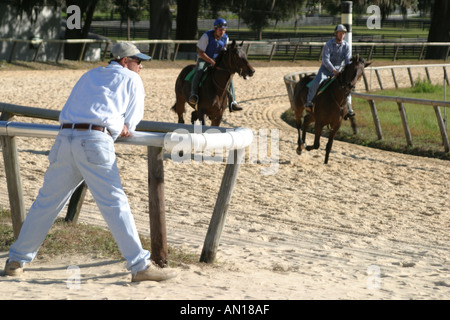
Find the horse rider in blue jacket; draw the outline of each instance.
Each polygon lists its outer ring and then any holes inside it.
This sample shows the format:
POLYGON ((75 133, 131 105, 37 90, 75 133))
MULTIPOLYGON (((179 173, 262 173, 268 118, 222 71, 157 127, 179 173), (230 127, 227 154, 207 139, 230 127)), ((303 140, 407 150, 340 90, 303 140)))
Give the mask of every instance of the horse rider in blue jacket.
MULTIPOLYGON (((189 98, 189 103, 195 106, 198 102, 198 92, 199 84, 204 73, 209 66, 214 66, 215 60, 220 52, 220 51, 224 49, 228 43, 229 39, 228 35, 226 33, 227 23, 225 19, 219 18, 214 21, 214 29, 205 32, 199 40, 197 44, 198 52, 198 58, 191 86, 191 94, 189 98)), ((233 82, 231 80, 229 91, 231 93, 232 99, 231 105, 234 110, 242 110, 242 108, 238 106, 235 97, 233 82)))
MULTIPOLYGON (((321 83, 329 77, 331 76, 336 77, 339 73, 340 69, 344 66, 351 63, 351 52, 349 44, 344 40, 347 30, 345 26, 341 24, 335 26, 334 37, 326 43, 322 52, 322 63, 317 74, 311 83, 308 93, 305 108, 307 112, 312 112, 313 106, 312 102, 321 83)), ((348 107, 347 117, 355 116, 355 114, 351 107, 351 98, 349 94, 347 99, 348 107)))

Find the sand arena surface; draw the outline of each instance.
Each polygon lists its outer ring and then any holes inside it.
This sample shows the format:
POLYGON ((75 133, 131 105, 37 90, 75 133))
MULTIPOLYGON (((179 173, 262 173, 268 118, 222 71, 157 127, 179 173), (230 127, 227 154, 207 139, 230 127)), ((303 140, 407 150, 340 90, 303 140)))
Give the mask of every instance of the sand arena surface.
MULTIPOLYGON (((328 166, 323 164, 326 140, 322 138, 321 149, 296 155, 297 131, 279 118, 290 106, 282 76, 292 72, 317 69, 318 65, 262 63, 257 63, 255 76, 247 81, 237 77, 235 84, 237 97, 244 111, 224 114, 223 126, 231 127, 244 126, 256 131, 279 129, 279 163, 275 164, 251 164, 247 150, 246 161, 241 167, 218 252, 216 266, 185 266, 177 268, 179 277, 166 282, 132 284, 124 262, 80 256, 62 257, 49 261, 36 261, 29 265, 22 280, 0 277, 1 299, 448 299, 450 295, 450 214, 449 187, 450 167, 448 161, 392 153, 335 141, 328 166), (80 266, 81 284, 79 289, 68 289, 66 281, 68 277, 67 268, 72 265, 80 266), (271 167, 275 170, 270 174, 263 170, 271 167)), ((167 230, 169 244, 200 255, 224 169, 223 163, 175 163, 167 157, 164 162, 167 230)), ((0 102, 60 110, 75 83, 86 70, 56 70, 16 71, 0 70, 0 102)), ((149 235, 147 173, 147 151, 145 147, 117 145, 118 165, 139 231, 149 235)), ((145 120, 175 122, 178 116, 169 109, 175 101, 174 82, 184 63, 153 65, 150 61, 141 73, 146 89, 145 120)), ((31 205, 41 185, 48 162, 47 154, 53 142, 49 139, 17 138, 22 181, 27 209, 31 205)), ((106 226, 89 192, 80 217, 81 222, 106 226)), ((3 160, 0 156, 0 206, 8 209, 8 203, 3 160)), ((407 73, 396 77, 400 83, 407 84, 409 79, 407 73)), ((7 252, 0 252, 0 263, 2 268, 7 258, 7 252)), ((15 121, 43 122, 37 119, 16 118, 15 121)), ((307 142, 312 143, 313 136, 307 133, 307 142)))

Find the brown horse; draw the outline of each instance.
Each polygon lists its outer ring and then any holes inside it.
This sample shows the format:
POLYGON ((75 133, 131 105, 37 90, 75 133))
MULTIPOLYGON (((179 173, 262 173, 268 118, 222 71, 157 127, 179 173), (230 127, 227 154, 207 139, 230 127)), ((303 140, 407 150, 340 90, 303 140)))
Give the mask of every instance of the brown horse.
MULTIPOLYGON (((234 40, 232 43, 227 45, 226 49, 222 50, 216 59, 215 65, 206 71, 206 76, 200 85, 198 94, 199 100, 196 106, 190 105, 196 110, 192 112, 191 119, 192 123, 198 119, 205 125, 205 115, 209 117, 212 126, 219 126, 228 101, 228 91, 230 83, 235 73, 246 79, 254 74, 255 70, 249 63, 245 54, 241 49, 242 44, 238 46, 234 40)), ((188 100, 191 90, 191 83, 185 79, 189 72, 195 68, 195 65, 189 65, 182 69, 175 83, 176 102, 172 108, 178 115, 178 123, 184 123, 183 115, 185 111, 185 104, 188 100)))
POLYGON ((296 127, 298 131, 298 142, 297 153, 300 155, 303 149, 310 150, 320 148, 320 137, 324 126, 328 125, 330 129, 329 134, 328 142, 326 146, 325 164, 327 165, 334 138, 341 125, 343 119, 347 113, 347 97, 354 88, 357 82, 363 74, 364 68, 370 65, 356 55, 351 61, 336 77, 323 92, 317 91, 319 92, 313 100, 314 105, 314 109, 312 113, 305 116, 304 121, 302 126, 302 116, 307 97, 308 89, 306 85, 313 79, 315 75, 306 76, 297 83, 294 90, 295 107, 296 127), (313 122, 315 123, 314 129, 315 137, 313 146, 305 146, 306 128, 313 122))

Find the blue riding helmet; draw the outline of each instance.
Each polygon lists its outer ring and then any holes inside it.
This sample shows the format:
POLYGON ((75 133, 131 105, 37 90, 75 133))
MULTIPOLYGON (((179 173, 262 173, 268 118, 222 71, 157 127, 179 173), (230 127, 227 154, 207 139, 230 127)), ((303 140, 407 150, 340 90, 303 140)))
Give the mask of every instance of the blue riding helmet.
POLYGON ((215 28, 225 28, 227 27, 227 23, 225 19, 221 18, 219 18, 215 20, 214 25, 215 28))

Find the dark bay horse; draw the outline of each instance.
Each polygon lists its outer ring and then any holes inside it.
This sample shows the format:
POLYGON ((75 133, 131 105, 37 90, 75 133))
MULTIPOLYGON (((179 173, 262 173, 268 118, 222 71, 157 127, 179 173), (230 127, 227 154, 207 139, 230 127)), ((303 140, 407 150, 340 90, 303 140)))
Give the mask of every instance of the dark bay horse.
POLYGON ((297 153, 300 155, 303 149, 310 150, 320 148, 320 139, 323 127, 327 125, 330 127, 328 142, 326 146, 325 164, 327 165, 334 138, 341 125, 343 119, 347 113, 347 97, 355 87, 357 82, 361 77, 365 67, 371 64, 361 60, 357 54, 351 61, 336 77, 323 92, 320 92, 320 87, 313 101, 314 105, 314 109, 312 113, 305 116, 302 125, 302 117, 308 91, 307 84, 314 79, 314 75, 304 76, 296 85, 294 90, 295 108, 296 127, 298 131, 298 142, 297 153), (315 137, 313 146, 305 146, 306 129, 311 123, 315 123, 314 130, 315 137))
MULTIPOLYGON (((222 119, 222 116, 228 102, 228 91, 230 83, 235 73, 246 79, 254 74, 255 70, 249 63, 245 54, 241 49, 242 44, 238 46, 233 39, 232 43, 227 45, 226 49, 222 50, 216 59, 216 63, 205 72, 206 76, 199 87, 199 101, 196 106, 190 105, 196 110, 192 112, 191 120, 193 124, 198 118, 205 126, 205 116, 209 117, 212 126, 219 126, 222 119)), ((187 65, 180 73, 177 78, 175 86, 176 102, 172 108, 178 115, 178 123, 184 123, 185 102, 187 103, 191 90, 191 83, 185 79, 189 72, 195 68, 195 65, 187 65)))

